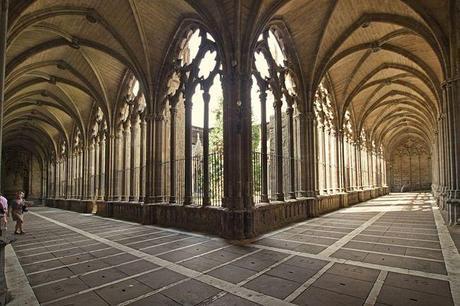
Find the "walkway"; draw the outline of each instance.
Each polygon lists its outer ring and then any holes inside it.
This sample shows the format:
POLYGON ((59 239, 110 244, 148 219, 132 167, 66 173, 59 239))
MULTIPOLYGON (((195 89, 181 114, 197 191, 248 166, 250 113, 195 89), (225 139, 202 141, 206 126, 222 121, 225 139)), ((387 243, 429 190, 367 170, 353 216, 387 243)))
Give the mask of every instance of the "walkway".
POLYGON ((26 217, 28 233, 15 242, 14 249, 36 297, 42 305, 197 305, 292 305, 447 305, 460 304, 460 257, 429 194, 392 194, 273 232, 247 245, 235 245, 214 237, 108 219, 48 208, 34 208, 26 217))

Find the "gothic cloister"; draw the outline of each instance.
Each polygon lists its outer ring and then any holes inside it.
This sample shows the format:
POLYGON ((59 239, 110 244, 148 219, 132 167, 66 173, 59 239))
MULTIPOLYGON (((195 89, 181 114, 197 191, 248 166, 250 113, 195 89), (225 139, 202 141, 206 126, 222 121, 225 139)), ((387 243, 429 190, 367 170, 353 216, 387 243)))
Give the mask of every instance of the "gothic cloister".
POLYGON ((26 233, 4 248, 6 284, 11 305, 292 305, 460 305, 460 229, 460 0, 0 0, 0 111, 1 193, 11 204, 19 189, 33 205, 25 216, 26 233))

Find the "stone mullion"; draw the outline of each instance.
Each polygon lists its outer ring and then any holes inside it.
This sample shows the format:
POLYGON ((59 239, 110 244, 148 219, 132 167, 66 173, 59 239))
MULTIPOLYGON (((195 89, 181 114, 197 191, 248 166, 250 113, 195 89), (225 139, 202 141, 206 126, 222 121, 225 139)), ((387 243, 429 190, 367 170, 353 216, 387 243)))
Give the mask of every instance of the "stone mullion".
POLYGON ((192 155, 192 106, 193 108, 192 101, 192 96, 190 92, 185 95, 185 141, 185 146, 184 150, 185 156, 185 186, 184 205, 192 204, 192 182, 193 178, 192 155))
POLYGON ((137 141, 137 115, 136 113, 132 119, 131 126, 131 131, 130 154, 130 176, 129 201, 135 201, 137 200, 136 193, 136 184, 137 180, 136 173, 136 166, 137 156, 136 151, 137 141))
POLYGON ((275 108, 275 144, 276 166, 276 200, 280 201, 284 201, 283 184, 283 146, 282 123, 282 115, 281 111, 282 103, 281 97, 279 95, 275 95, 274 110, 275 108))
POLYGON ((294 124, 293 113, 293 109, 292 105, 288 105, 287 109, 288 121, 288 143, 289 165, 290 188, 289 196, 290 199, 294 199, 296 198, 295 177, 295 166, 294 143, 294 129, 293 122, 294 124))
POLYGON ((261 139, 261 188, 260 202, 269 202, 268 189, 268 165, 267 132, 266 105, 267 97, 266 86, 262 86, 264 85, 260 83, 259 88, 260 92, 259 95, 261 107, 261 123, 260 127, 261 139))
POLYGON ((176 120, 177 110, 176 105, 172 105, 170 109, 170 142, 169 147, 170 145, 169 155, 170 153, 169 160, 170 158, 169 179, 170 179, 169 186, 170 193, 169 198, 169 203, 176 203, 176 120))
POLYGON ((210 84, 208 86, 204 86, 203 91, 204 112, 203 133, 203 159, 202 163, 203 171, 203 179, 202 183, 203 193, 203 206, 210 206, 209 187, 210 182, 209 179, 209 108, 210 96, 209 92, 210 84))
POLYGON ((140 124, 140 165, 139 180, 140 178, 139 187, 139 201, 141 202, 145 202, 145 192, 146 184, 145 186, 146 160, 146 154, 145 150, 146 140, 146 123, 145 118, 142 118, 140 124))

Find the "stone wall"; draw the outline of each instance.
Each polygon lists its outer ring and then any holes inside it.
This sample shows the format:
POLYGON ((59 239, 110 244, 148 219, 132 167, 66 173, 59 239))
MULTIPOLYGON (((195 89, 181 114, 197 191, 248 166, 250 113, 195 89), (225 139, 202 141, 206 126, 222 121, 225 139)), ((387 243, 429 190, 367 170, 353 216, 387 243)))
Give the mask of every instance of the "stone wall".
POLYGON ((401 143, 391 154, 391 159, 389 164, 388 171, 389 184, 392 192, 402 192, 422 190, 429 190, 431 187, 431 171, 432 167, 431 162, 431 154, 425 144, 416 139, 411 138, 401 143))
POLYGON ((388 193, 388 188, 383 187, 373 189, 354 191, 350 193, 345 193, 329 195, 322 195, 315 198, 300 198, 283 202, 275 202, 259 204, 249 211, 231 211, 225 208, 217 207, 204 207, 193 205, 188 205, 161 203, 147 204, 131 202, 113 202, 99 201, 95 202, 69 199, 47 199, 46 206, 53 207, 83 213, 92 213, 104 217, 109 217, 149 225, 156 225, 209 233, 230 239, 246 239, 255 237, 292 223, 298 222, 346 207, 358 202, 365 201, 388 193))

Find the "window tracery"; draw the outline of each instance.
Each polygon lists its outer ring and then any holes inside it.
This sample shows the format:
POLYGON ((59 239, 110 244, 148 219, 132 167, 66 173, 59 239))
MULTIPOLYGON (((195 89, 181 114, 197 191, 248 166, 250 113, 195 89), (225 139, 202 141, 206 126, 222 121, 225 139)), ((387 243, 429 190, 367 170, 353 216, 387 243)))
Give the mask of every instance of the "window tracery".
POLYGON ((165 144, 169 150, 169 156, 164 157, 167 161, 163 164, 165 181, 165 196, 170 203, 181 202, 185 204, 220 205, 223 194, 222 176, 223 172, 223 156, 221 151, 223 139, 220 140, 220 145, 210 144, 210 133, 219 134, 222 129, 222 121, 223 104, 218 100, 222 95, 221 81, 222 73, 222 67, 217 45, 211 34, 201 27, 192 24, 184 31, 170 65, 165 91, 166 111, 165 121, 168 125, 167 136, 170 140, 165 144))
POLYGON ((298 96, 297 89, 297 79, 289 59, 289 54, 285 48, 281 31, 274 27, 269 27, 260 36, 255 47, 253 57, 251 106, 253 119, 252 139, 253 145, 252 163, 253 171, 253 202, 268 202, 270 198, 283 201, 286 194, 292 199, 296 198, 296 193, 300 192, 298 172, 301 162, 298 158, 295 148, 294 114, 298 112, 297 107, 298 96))

